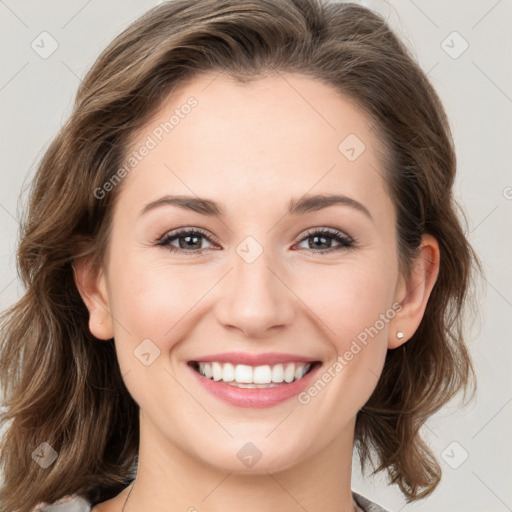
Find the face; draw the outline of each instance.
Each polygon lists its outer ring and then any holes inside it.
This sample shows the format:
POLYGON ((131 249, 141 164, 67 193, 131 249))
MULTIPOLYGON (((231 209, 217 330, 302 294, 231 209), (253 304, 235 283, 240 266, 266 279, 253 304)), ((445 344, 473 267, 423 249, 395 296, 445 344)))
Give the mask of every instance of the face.
POLYGON ((159 438, 160 445, 173 446, 202 463, 239 472, 252 470, 240 463, 239 449, 254 450, 250 442, 264 455, 252 471, 275 471, 292 466, 322 451, 341 436, 350 438, 358 410, 365 404, 377 384, 391 337, 395 336, 399 314, 395 306, 404 296, 398 265, 394 207, 383 178, 385 174, 378 157, 379 141, 368 118, 349 101, 315 79, 288 74, 241 85, 227 78, 206 76, 196 79, 170 97, 150 123, 133 138, 132 151, 147 153, 123 180, 115 208, 107 262, 99 280, 108 317, 99 324, 91 314, 91 328, 98 337, 114 336, 117 354, 127 388, 141 409, 141 430, 159 438), (233 368, 242 381, 249 365, 252 375, 280 377, 274 363, 282 361, 285 374, 288 362, 311 361, 311 371, 298 381, 264 389, 240 388, 200 376, 190 361, 222 361, 224 353, 236 353, 234 362, 256 363, 233 368), (314 196, 340 196, 333 202, 304 201, 314 196), (191 201, 172 202, 171 196, 188 196, 191 201))

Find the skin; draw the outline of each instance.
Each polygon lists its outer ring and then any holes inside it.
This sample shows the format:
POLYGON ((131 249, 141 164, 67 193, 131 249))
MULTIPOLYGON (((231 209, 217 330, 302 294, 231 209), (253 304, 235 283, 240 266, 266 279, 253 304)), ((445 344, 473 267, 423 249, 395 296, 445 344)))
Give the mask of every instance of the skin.
MULTIPOLYGON (((150 133, 193 95, 199 103, 124 179, 115 208, 108 252, 103 268, 94 270, 85 259, 75 264, 77 285, 90 313, 90 331, 101 340, 113 338, 126 387, 140 407, 140 446, 137 478, 125 511, 273 511, 346 512, 355 510, 350 488, 355 416, 375 389, 388 350, 408 341, 420 323, 440 266, 437 240, 426 234, 410 280, 400 274, 396 249, 395 210, 384 181, 384 170, 378 158, 379 142, 366 115, 327 85, 298 74, 277 74, 242 85, 222 76, 203 75, 174 93, 132 142, 134 150, 142 145, 150 133), (252 353, 276 351, 312 357, 331 367, 362 330, 372 325, 397 302, 402 308, 314 399, 304 406, 294 398, 267 409, 239 408, 214 398, 198 384, 185 362, 203 355, 233 350, 252 353), (141 208, 165 194, 184 194, 209 198, 221 204, 226 212, 222 219, 168 205, 156 208, 139 217, 141 208), (286 215, 288 201, 309 194, 343 194, 365 205, 372 218, 346 204, 297 215, 286 215), (199 238, 193 248, 204 248, 204 253, 193 256, 156 245, 162 236, 182 227, 201 228, 216 239, 199 238), (305 233, 306 229, 336 228, 357 241, 349 250, 331 237, 319 243, 305 233), (348 134, 355 134, 367 147, 355 161, 349 161, 337 148, 348 134), (134 348, 149 337, 161 353, 148 367, 134 357, 134 348), (250 264, 240 257, 236 248, 250 234, 264 252, 250 264), (257 446, 263 457, 251 468, 243 466, 236 454, 248 441, 257 446), (398 329, 406 334, 397 339, 398 329)), ((94 512, 121 512, 131 486, 114 498, 94 507, 94 512)), ((179 238, 171 243, 179 249, 179 238)))

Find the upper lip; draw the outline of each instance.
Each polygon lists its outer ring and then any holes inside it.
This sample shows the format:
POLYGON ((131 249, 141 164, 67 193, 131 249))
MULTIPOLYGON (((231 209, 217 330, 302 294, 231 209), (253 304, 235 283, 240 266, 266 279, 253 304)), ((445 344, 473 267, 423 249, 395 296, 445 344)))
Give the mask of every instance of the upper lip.
POLYGON ((294 354, 280 353, 270 353, 254 354, 238 352, 226 352, 216 354, 201 356, 191 360, 188 362, 213 362, 232 363, 233 365, 242 364, 251 366, 272 365, 289 362, 301 362, 310 363, 317 362, 317 359, 294 354))

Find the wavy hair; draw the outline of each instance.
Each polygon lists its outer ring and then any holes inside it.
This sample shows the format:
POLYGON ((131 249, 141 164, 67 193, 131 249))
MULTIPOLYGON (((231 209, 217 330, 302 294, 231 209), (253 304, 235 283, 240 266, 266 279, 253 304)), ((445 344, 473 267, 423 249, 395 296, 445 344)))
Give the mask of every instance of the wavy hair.
POLYGON ((101 501, 116 495, 129 480, 137 460, 139 436, 139 409, 123 383, 112 339, 100 343, 88 330, 88 311, 77 289, 72 270, 72 261, 86 256, 99 269, 108 245, 114 201, 122 187, 118 186, 98 200, 94 192, 112 178, 123 163, 132 139, 174 89, 207 72, 221 72, 240 82, 256 80, 272 73, 291 72, 320 80, 354 102, 372 122, 386 149, 385 176, 397 214, 397 243, 401 269, 408 274, 423 233, 433 234, 440 246, 440 270, 420 326, 408 342, 387 353, 383 373, 371 398, 356 416, 355 440, 363 467, 370 461, 376 473, 384 470, 410 501, 428 496, 440 482, 441 468, 421 436, 420 428, 429 417, 460 391, 475 390, 474 372, 464 338, 463 313, 474 295, 470 292, 475 268, 482 268, 465 235, 462 213, 453 196, 456 159, 449 123, 439 97, 408 49, 378 14, 358 5, 316 0, 173 0, 151 9, 117 36, 97 59, 79 87, 71 114, 41 159, 31 186, 27 209, 21 223, 17 260, 18 273, 25 290, 21 299, 4 312, 1 318, 0 372, 4 406, 0 420, 5 432, 1 441, 0 463, 4 476, 0 491, 0 511, 29 512, 39 501, 51 502, 73 492, 101 501), (33 460, 32 453, 45 441, 59 454, 54 463, 45 470, 33 460))

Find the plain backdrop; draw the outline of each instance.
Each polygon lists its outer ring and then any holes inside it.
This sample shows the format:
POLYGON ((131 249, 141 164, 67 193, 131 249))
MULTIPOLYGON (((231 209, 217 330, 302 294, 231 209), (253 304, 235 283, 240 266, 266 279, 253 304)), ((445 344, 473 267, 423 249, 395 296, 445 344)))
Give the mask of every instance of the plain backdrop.
MULTIPOLYGON (((469 239, 483 260, 486 274, 480 290, 481 319, 473 328, 468 341, 478 374, 479 390, 475 402, 462 410, 455 401, 429 420, 423 432, 443 467, 443 481, 431 497, 408 506, 397 487, 388 486, 384 474, 375 478, 362 477, 355 459, 352 488, 392 511, 506 512, 512 510, 511 462, 512 450, 511 424, 512 412, 511 370, 512 366, 511 314, 512 310, 512 175, 511 171, 512 121, 512 0, 402 0, 389 3, 374 1, 359 1, 383 14, 414 53, 440 95, 449 117, 457 149, 458 173, 455 194, 467 214, 469 239)), ((15 260, 19 214, 25 204, 27 188, 41 155, 69 114, 75 92, 81 78, 107 44, 134 19, 156 4, 156 0, 45 0, 0 0, 0 53, 1 158, 0 191, 0 309, 5 309, 24 294, 16 273, 15 260)))

